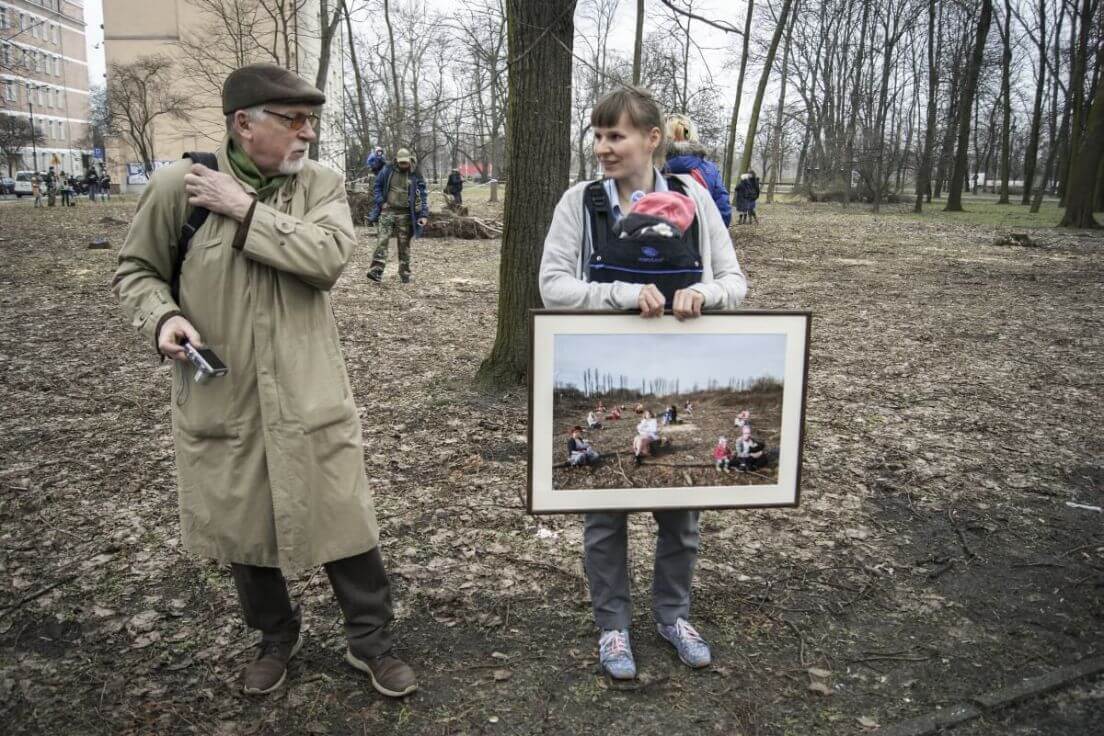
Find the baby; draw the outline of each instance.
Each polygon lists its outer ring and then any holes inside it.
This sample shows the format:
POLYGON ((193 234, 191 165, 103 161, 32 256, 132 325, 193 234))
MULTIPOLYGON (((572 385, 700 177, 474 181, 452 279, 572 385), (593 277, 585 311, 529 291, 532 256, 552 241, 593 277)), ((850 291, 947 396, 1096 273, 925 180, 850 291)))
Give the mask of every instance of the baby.
POLYGON ((715 467, 717 471, 730 472, 729 467, 732 455, 732 451, 728 448, 726 437, 720 436, 713 451, 713 458, 715 462, 715 467))
POLYGON ((671 191, 648 193, 636 200, 628 214, 614 227, 620 238, 625 238, 650 235, 659 237, 680 239, 693 223, 696 211, 694 201, 686 195, 671 191))

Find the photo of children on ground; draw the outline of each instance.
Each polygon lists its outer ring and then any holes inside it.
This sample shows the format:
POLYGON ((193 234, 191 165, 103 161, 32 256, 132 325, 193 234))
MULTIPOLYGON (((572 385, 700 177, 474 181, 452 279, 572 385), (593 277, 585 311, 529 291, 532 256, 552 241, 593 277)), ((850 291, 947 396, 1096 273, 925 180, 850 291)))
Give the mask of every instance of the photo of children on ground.
POLYGON ((786 341, 783 334, 643 334, 589 335, 570 334, 554 336, 553 444, 553 490, 758 485, 777 484, 786 341))

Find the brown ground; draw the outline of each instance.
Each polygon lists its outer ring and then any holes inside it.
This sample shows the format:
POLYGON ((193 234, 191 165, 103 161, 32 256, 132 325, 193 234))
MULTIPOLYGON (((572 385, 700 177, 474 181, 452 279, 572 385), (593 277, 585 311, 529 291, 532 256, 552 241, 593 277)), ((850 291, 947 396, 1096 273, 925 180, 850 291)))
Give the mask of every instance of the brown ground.
MULTIPOLYGON (((394 575, 402 652, 421 673, 422 691, 402 703, 386 702, 340 660, 340 619, 323 574, 293 580, 292 589, 308 607, 309 638, 281 695, 258 700, 242 697, 234 686, 253 637, 240 622, 226 570, 180 554, 169 422, 169 375, 123 320, 108 290, 115 253, 84 249, 90 237, 106 233, 117 248, 134 205, 126 201, 64 212, 0 202, 0 580, 0 724, 12 734, 590 734, 847 734, 860 732, 859 717, 889 724, 1104 651, 1104 526, 1101 514, 1066 504, 1104 505, 1101 405, 1104 239, 1046 229, 1031 233, 1041 248, 996 247, 995 228, 840 211, 837 206, 763 206, 759 227, 733 228, 751 284, 749 307, 814 310, 802 506, 795 510, 706 513, 693 617, 714 646, 716 665, 706 672, 688 672, 650 632, 648 606, 653 524, 646 514, 632 517, 631 554, 637 600, 634 641, 643 680, 633 689, 612 689, 596 673, 596 644, 580 567, 580 518, 530 518, 523 513, 526 395, 519 389, 488 397, 472 392, 468 382, 494 335, 496 242, 431 241, 414 244, 416 284, 402 288, 391 269, 383 286, 365 283, 369 235, 334 294, 349 369, 365 419, 366 461, 375 486, 388 564, 394 575), (809 689, 813 667, 827 671, 824 696, 809 689)), ((1091 734, 1104 719, 1101 679, 971 724, 968 734, 1040 733, 1031 724, 1057 724, 1049 733, 1091 734)))
MULTIPOLYGON (((654 454, 637 466, 633 463, 632 443, 640 417, 633 412, 635 403, 628 402, 622 420, 606 420, 602 427, 585 433, 585 437, 603 457, 597 464, 585 467, 556 467, 553 471, 553 489, 640 488, 759 485, 776 483, 778 467, 776 454, 767 466, 750 473, 724 472, 715 469, 712 453, 719 436, 725 436, 734 450, 739 434, 732 421, 741 408, 750 410, 755 438, 765 444, 768 451, 778 449, 781 417, 781 392, 700 392, 690 396, 694 406, 693 417, 686 416, 682 409, 688 396, 648 397, 642 402, 661 416, 663 409, 672 403, 679 407, 678 422, 665 427, 660 420, 660 434, 668 443, 654 448, 654 454)), ((594 402, 555 398, 553 412, 554 431, 553 456, 554 463, 565 463, 567 458, 566 444, 570 429, 577 425, 585 426, 585 417, 594 402)), ((613 401, 606 401, 607 408, 612 408, 613 401)))

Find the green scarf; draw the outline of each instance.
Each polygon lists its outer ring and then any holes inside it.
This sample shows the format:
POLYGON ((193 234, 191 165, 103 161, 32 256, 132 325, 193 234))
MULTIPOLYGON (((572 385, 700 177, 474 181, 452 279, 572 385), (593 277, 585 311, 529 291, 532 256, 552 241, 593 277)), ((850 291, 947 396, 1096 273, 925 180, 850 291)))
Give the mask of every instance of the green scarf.
POLYGON ((289 177, 285 175, 280 175, 269 177, 264 176, 245 152, 231 140, 228 142, 227 155, 235 175, 240 179, 254 188, 257 193, 258 200, 264 201, 284 184, 289 177))

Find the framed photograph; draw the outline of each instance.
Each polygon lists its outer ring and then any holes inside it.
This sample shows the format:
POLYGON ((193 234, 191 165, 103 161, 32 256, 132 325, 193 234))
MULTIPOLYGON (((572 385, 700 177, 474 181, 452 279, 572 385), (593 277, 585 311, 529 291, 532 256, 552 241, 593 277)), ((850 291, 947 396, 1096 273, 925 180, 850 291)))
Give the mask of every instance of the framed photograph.
POLYGON ((720 312, 681 322, 670 315, 646 320, 629 313, 532 310, 531 337, 528 512, 534 514, 637 510, 777 507, 798 505, 811 313, 803 312, 720 312))

